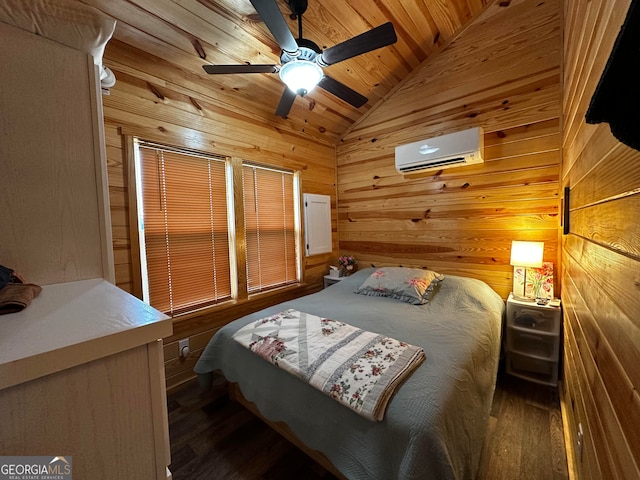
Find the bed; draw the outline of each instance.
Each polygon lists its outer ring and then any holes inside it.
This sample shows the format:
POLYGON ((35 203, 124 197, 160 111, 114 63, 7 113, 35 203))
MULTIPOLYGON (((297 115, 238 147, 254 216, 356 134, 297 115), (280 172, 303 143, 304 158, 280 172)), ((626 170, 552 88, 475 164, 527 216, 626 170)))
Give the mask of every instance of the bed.
POLYGON ((239 319, 221 328, 213 337, 195 366, 201 385, 205 386, 212 380, 214 371, 220 371, 263 418, 293 434, 310 451, 320 452, 320 457, 328 460, 343 477, 353 479, 470 479, 475 477, 478 468, 496 381, 499 359, 504 301, 483 281, 459 276, 447 275, 436 285, 427 304, 415 305, 391 297, 365 295, 354 293, 375 270, 367 267, 319 292, 274 306, 239 319), (358 414, 291 374, 273 365, 233 340, 234 333, 247 324, 288 309, 292 309, 341 321, 368 331, 379 333, 423 348, 426 358, 397 389, 388 404, 382 421, 373 421, 358 414))

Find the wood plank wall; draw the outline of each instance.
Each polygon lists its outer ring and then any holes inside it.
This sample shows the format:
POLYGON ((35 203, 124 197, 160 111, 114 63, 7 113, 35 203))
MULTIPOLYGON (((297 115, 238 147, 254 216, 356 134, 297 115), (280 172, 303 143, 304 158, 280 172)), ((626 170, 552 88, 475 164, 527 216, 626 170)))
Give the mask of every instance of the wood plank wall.
POLYGON ((568 422, 570 465, 579 479, 638 479, 640 475, 640 329, 640 153, 618 142, 611 134, 607 124, 588 125, 583 118, 631 2, 627 0, 569 0, 565 2, 564 34, 563 151, 562 185, 570 188, 570 233, 562 238, 564 323, 565 327, 563 399, 568 422), (584 437, 581 450, 577 444, 578 425, 582 426, 584 437))
MULTIPOLYGON (((103 95, 116 278, 117 286, 133 293, 141 290, 134 270, 136 250, 131 244, 129 214, 128 166, 124 133, 148 140, 290 168, 301 171, 302 192, 330 195, 332 199, 332 230, 337 231, 335 147, 299 133, 283 131, 256 119, 243 116, 218 100, 216 90, 207 90, 200 79, 184 78, 176 65, 113 39, 105 50, 105 61, 115 73, 117 82, 108 95, 103 95)), ((336 258, 331 254, 303 257, 304 283, 303 287, 274 294, 264 294, 245 301, 234 302, 210 309, 204 314, 188 316, 174 320, 174 335, 165 340, 165 354, 167 386, 172 388, 194 376, 192 369, 199 355, 213 333, 228 321, 272 304, 321 289, 322 278, 336 258), (191 353, 186 360, 179 358, 177 340, 191 337, 191 353)), ((337 235, 334 235, 334 251, 337 251, 337 235)))
POLYGON ((513 267, 509 264, 511 240, 545 241, 544 259, 558 265, 560 125, 561 0, 497 2, 490 7, 445 49, 429 59, 382 104, 373 109, 346 134, 337 148, 338 180, 338 224, 340 253, 353 253, 361 265, 415 265, 428 267, 446 274, 466 275, 484 280, 505 298, 512 289, 513 267), (402 176, 394 168, 394 146, 481 125, 485 132, 485 163, 422 174, 402 176))

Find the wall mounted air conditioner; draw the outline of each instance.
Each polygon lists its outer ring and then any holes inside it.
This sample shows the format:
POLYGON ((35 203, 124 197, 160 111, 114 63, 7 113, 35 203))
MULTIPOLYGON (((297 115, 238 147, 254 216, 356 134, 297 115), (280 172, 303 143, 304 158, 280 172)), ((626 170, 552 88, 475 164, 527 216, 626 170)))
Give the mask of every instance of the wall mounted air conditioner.
POLYGON ((474 164, 483 163, 484 135, 481 126, 466 130, 444 135, 395 147, 395 164, 398 171, 405 174, 421 172, 474 164))

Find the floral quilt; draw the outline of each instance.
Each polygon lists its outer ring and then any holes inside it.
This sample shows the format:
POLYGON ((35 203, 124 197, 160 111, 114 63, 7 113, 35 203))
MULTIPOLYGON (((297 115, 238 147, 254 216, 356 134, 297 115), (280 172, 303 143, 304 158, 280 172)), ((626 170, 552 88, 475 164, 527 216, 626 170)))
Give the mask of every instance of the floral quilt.
POLYGON ((425 358, 424 349, 385 336, 363 330, 345 323, 290 309, 248 324, 233 335, 234 340, 275 365, 295 375, 334 399, 370 420, 382 420, 388 403, 395 390, 425 358))

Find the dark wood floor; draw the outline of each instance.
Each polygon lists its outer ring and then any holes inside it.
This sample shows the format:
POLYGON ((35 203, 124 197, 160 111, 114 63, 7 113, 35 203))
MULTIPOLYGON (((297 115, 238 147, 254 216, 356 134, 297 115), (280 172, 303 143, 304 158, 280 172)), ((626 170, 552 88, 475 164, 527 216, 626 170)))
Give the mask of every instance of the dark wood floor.
POLYGON ((478 474, 477 480, 565 480, 569 478, 565 451, 561 410, 558 389, 535 384, 506 374, 500 370, 488 427, 488 433, 478 474))
MULTIPOLYGON (((228 399, 225 380, 219 376, 212 391, 202 392, 196 383, 188 383, 168 397, 169 422, 172 460, 170 468, 174 480, 235 479, 334 479, 331 475, 241 406, 228 399)), ((478 480, 568 480, 558 393, 555 388, 540 386, 501 373, 498 379, 478 480)))

